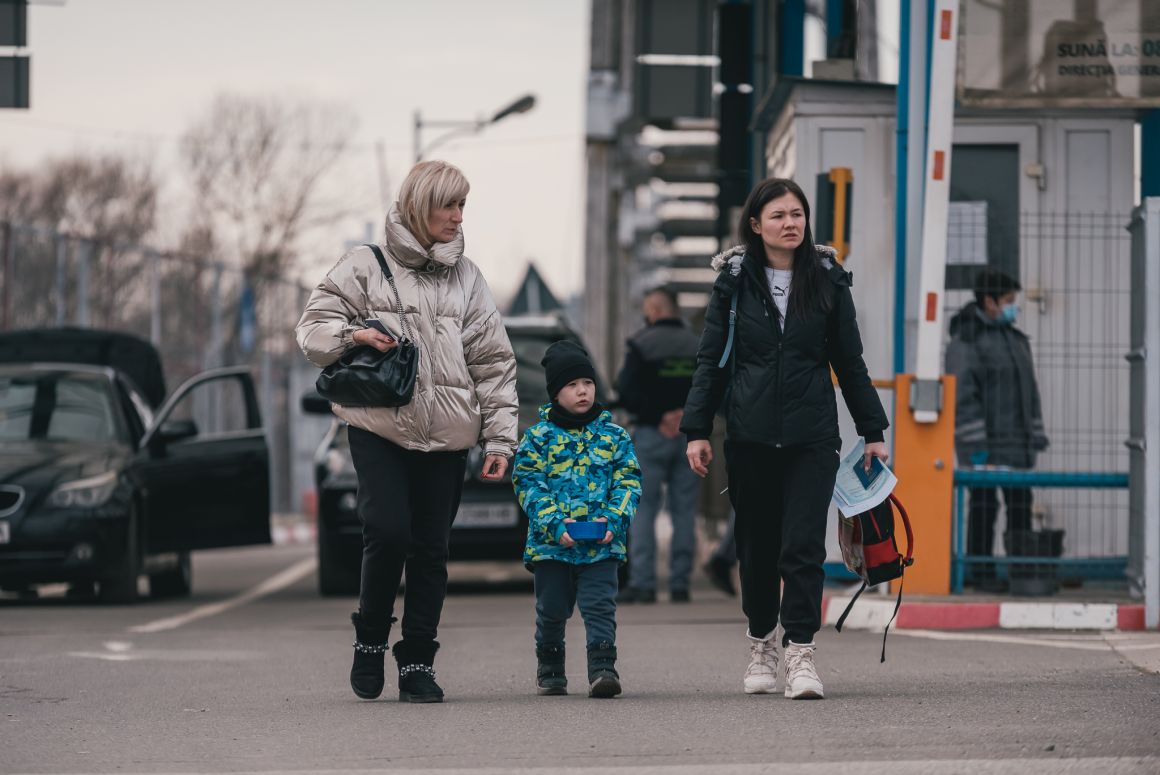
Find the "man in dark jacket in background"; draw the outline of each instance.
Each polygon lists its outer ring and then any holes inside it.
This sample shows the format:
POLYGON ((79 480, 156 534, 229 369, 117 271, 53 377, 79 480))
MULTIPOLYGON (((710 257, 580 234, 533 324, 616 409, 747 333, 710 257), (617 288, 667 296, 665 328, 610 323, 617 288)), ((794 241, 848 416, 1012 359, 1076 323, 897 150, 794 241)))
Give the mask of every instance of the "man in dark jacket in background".
MULTIPOLYGON (((1014 469, 1031 469, 1038 452, 1048 448, 1028 337, 1015 326, 1018 310, 1016 299, 1021 287, 1015 279, 994 269, 981 270, 975 282, 975 301, 967 304, 950 322, 951 341, 946 352, 947 372, 956 375, 957 385, 955 444, 960 466, 1002 466, 1014 469)), ((970 488, 967 536, 967 554, 985 556, 993 555, 993 537, 998 508, 997 490, 992 487, 970 488)), ((1003 487, 1008 532, 1031 530, 1032 490, 1024 487, 1003 487)), ((997 589, 993 564, 978 565, 974 585, 984 588, 997 589)))
POLYGON ((695 549, 695 517, 701 480, 688 467, 685 452, 685 439, 679 428, 696 361, 699 339, 679 317, 677 299, 671 291, 661 288, 647 292, 642 303, 647 325, 628 340, 624 365, 618 379, 619 403, 633 415, 633 441, 642 473, 642 495, 630 533, 629 584, 620 601, 650 603, 656 601, 656 544, 655 519, 665 499, 673 525, 669 585, 672 602, 687 602, 695 549))

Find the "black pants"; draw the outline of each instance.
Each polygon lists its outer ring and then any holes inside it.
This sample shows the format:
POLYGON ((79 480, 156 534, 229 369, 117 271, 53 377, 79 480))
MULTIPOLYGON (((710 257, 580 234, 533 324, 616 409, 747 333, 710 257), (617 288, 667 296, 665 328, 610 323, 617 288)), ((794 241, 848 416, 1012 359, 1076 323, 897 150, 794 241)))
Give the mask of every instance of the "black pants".
POLYGON ((391 616, 404 571, 406 583, 401 633, 405 640, 435 640, 446 591, 448 550, 451 527, 459 506, 466 463, 466 451, 444 452, 421 452, 406 450, 375 434, 351 426, 347 432, 358 481, 358 511, 363 527, 363 555, 359 609, 365 614, 391 616))
POLYGON ((735 510, 735 536, 740 567, 742 608, 749 621, 750 635, 761 638, 773 631, 780 619, 784 631, 783 642, 810 643, 820 627, 824 573, 826 525, 839 459, 837 438, 828 442, 784 448, 748 443, 726 442, 725 448, 730 498, 735 510))
MULTIPOLYGON (((969 488, 968 523, 966 541, 968 555, 992 556, 994 552, 994 530, 999 508, 997 487, 969 488)), ((1002 491, 1006 514, 1008 531, 1025 531, 1031 529, 1032 492, 1029 488, 1017 487, 1003 487, 1002 491)), ((975 578, 985 580, 995 575, 993 563, 976 564, 975 578)))

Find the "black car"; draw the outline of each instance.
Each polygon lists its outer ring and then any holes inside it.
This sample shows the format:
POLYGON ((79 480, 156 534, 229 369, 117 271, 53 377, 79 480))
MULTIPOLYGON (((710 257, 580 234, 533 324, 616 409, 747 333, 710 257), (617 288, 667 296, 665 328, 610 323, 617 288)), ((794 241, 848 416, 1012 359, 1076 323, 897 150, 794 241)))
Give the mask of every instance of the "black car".
MULTIPOLYGON (((347 442, 346 425, 335 419, 319 447, 315 460, 315 480, 318 496, 318 555, 320 592, 325 595, 353 594, 358 592, 362 549, 361 527, 357 513, 357 482, 347 442)), ((450 556, 452 560, 520 560, 527 533, 527 520, 516 500, 509 475, 500 482, 483 481, 479 476, 483 457, 480 447, 470 450, 463 493, 451 535, 450 556)), ((517 360, 517 390, 519 398, 519 433, 538 420, 538 409, 547 400, 544 373, 540 361, 547 347, 556 340, 580 341, 579 335, 557 316, 508 317, 504 322, 517 360)), ((329 404, 314 392, 303 397, 303 411, 329 414, 329 404)))
POLYGON ((0 334, 0 588, 24 592, 36 583, 67 582, 82 593, 94 589, 103 601, 124 603, 136 600, 140 575, 148 575, 153 596, 179 596, 191 593, 191 549, 270 543, 268 451, 252 379, 247 368, 223 368, 197 374, 166 399, 159 352, 148 342, 128 334, 80 329, 53 329, 0 334))

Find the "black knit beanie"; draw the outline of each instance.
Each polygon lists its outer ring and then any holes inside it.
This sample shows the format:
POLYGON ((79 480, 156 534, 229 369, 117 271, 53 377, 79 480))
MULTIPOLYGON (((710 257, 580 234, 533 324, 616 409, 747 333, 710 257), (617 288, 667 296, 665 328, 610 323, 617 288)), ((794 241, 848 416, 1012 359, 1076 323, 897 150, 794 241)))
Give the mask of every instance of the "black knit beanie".
POLYGON ((585 349, 573 341, 558 341, 551 344, 547 349, 540 363, 545 369, 547 388, 549 399, 554 401, 560 390, 572 381, 581 378, 596 380, 596 371, 585 349))

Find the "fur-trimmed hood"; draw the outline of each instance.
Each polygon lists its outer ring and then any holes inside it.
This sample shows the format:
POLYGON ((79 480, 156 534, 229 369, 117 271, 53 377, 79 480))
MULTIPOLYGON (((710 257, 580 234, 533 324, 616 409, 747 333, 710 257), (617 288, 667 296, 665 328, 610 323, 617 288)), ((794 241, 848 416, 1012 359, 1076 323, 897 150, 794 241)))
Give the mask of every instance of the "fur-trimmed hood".
MULTIPOLYGON (((710 263, 713 270, 719 273, 728 264, 734 277, 740 273, 741 263, 746 253, 746 245, 737 245, 720 252, 712 258, 710 263)), ((819 259, 827 269, 836 263, 837 253, 836 249, 825 245, 815 244, 815 250, 819 259)))
POLYGON ((738 269, 732 273, 736 274, 740 269, 740 259, 744 257, 746 249, 745 245, 736 245, 714 256, 711 260, 711 266, 713 270, 719 272, 723 269, 727 262, 736 257, 737 261, 734 262, 738 269))

